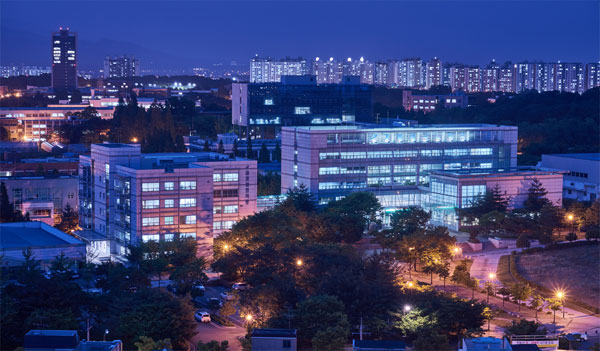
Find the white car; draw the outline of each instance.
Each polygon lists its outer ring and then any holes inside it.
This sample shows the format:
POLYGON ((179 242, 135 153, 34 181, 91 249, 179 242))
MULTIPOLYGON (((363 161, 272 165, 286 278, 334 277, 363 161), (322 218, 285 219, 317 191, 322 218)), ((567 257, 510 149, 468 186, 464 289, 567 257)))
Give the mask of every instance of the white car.
POLYGON ((249 285, 246 283, 235 283, 237 284, 233 284, 232 289, 235 290, 245 290, 249 288, 249 285))
POLYGON ((224 292, 220 294, 220 297, 224 300, 228 301, 233 300, 235 299, 235 295, 229 292, 224 292))
POLYGON ((194 316, 195 319, 200 322, 205 323, 211 322, 211 318, 209 313, 204 311, 197 311, 194 316))

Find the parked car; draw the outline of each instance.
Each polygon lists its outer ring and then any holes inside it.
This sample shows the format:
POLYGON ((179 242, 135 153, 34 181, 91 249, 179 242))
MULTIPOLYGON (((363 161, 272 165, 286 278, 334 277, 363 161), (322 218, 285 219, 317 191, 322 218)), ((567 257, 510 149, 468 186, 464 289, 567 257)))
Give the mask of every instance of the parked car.
POLYGON ((209 308, 214 309, 219 309, 221 306, 222 308, 222 302, 217 298, 208 298, 207 300, 208 306, 209 308))
POLYGON ((175 294, 177 291, 177 290, 176 286, 175 286, 171 284, 170 284, 165 288, 170 292, 171 292, 175 294))
POLYGON ((249 288, 249 285, 246 283, 235 283, 237 284, 233 284, 232 289, 235 290, 245 290, 249 288))
POLYGON ((220 294, 220 297, 224 300, 228 301, 233 300, 236 298, 235 295, 230 292, 224 292, 220 294))
POLYGON ((200 322, 205 323, 211 322, 211 318, 209 313, 205 311, 197 311, 194 316, 196 320, 200 322))

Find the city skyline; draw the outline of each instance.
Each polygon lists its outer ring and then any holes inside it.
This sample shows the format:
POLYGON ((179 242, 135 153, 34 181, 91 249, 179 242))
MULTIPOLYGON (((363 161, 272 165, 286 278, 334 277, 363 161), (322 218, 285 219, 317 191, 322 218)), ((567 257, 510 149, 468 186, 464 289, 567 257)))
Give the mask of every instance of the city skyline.
POLYGON ((119 2, 119 10, 109 14, 111 25, 105 26, 105 16, 89 17, 89 13, 97 8, 98 2, 90 1, 82 3, 62 2, 28 2, 24 3, 2 2, 2 53, 0 64, 48 65, 48 36, 60 26, 68 27, 79 34, 79 61, 81 69, 99 68, 106 56, 130 55, 140 59, 146 68, 185 69, 215 63, 237 62, 245 65, 253 55, 279 57, 364 57, 372 61, 413 57, 441 57, 447 62, 483 65, 494 59, 498 62, 534 60, 573 62, 597 62, 600 45, 597 16, 599 3, 593 2, 488 2, 482 3, 462 2, 442 3, 433 1, 424 3, 400 2, 367 4, 363 2, 340 3, 334 2, 319 3, 319 12, 306 3, 290 2, 279 4, 268 2, 248 3, 178 2, 167 5, 153 2, 141 8, 138 2, 119 2), (492 26, 486 13, 494 13, 495 17, 509 16, 511 23, 520 25, 492 26), (154 13, 160 13, 167 26, 151 26, 147 21, 154 13), (398 16, 402 13, 421 13, 422 16, 398 16), (201 16, 202 12, 221 15, 201 16), (19 13, 28 13, 28 16, 14 16, 19 13), (318 27, 306 23, 321 23, 318 27), (290 21, 290 16, 301 20, 290 21))

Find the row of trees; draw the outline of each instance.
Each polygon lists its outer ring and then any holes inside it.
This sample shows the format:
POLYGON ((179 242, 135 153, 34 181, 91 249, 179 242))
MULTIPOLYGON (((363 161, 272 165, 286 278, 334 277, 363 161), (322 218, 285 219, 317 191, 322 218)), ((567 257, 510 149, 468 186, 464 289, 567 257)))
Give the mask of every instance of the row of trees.
MULTIPOLYGON (((390 252, 364 257, 350 244, 360 239, 364 231, 372 225, 381 206, 372 194, 358 192, 319 208, 304 187, 289 192, 287 198, 273 209, 250 216, 237 223, 232 229, 215 240, 215 261, 212 268, 221 272, 223 279, 248 282, 253 288, 241 292, 238 303, 242 315, 252 316, 252 327, 264 327, 297 328, 301 346, 322 350, 340 350, 347 341, 351 331, 361 328, 373 337, 408 338, 422 343, 420 350, 430 350, 431 339, 438 344, 433 348, 442 350, 448 347, 448 338, 469 335, 479 330, 483 322, 483 306, 472 301, 467 302, 436 292, 404 288, 394 254, 390 252), (410 304, 422 317, 416 323, 403 312, 404 304, 410 304), (435 329, 437 338, 428 338, 435 329)), ((436 255, 444 260, 446 252, 434 245, 433 241, 443 238, 443 234, 432 229, 430 233, 420 234, 434 240, 423 246, 429 259, 436 255)))
POLYGON ((91 340, 101 340, 105 330, 109 330, 110 338, 123 340, 126 349, 153 350, 156 345, 170 345, 175 349, 186 349, 186 341, 192 336, 197 325, 193 318, 194 309, 190 302, 189 294, 180 298, 161 289, 150 289, 149 272, 156 272, 157 260, 166 260, 165 270, 183 291, 192 284, 207 279, 204 274, 205 262, 195 256, 197 248, 193 239, 176 239, 169 245, 160 248, 170 251, 158 259, 156 245, 150 244, 132 252, 129 259, 136 264, 129 267, 113 263, 98 265, 82 263, 78 266, 63 255, 56 257, 50 265, 48 278, 43 275, 39 262, 33 258, 30 251, 24 251, 24 263, 14 269, 4 269, 2 276, 3 286, 0 296, 0 349, 13 349, 22 344, 25 333, 31 329, 65 329, 78 330, 84 336, 89 322, 91 340), (102 288, 103 294, 89 293, 82 286, 102 288), (77 267, 80 278, 79 284, 72 280, 73 269, 77 267))

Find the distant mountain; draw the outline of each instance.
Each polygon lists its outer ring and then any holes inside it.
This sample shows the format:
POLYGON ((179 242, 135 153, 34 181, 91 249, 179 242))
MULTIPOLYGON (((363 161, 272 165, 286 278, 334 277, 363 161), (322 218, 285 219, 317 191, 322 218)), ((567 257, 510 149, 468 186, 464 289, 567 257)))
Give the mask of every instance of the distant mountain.
MULTIPOLYGON (((107 56, 119 56, 123 55, 132 56, 140 60, 142 69, 162 70, 167 69, 189 69, 200 64, 199 60, 184 58, 152 48, 148 48, 134 43, 106 38, 94 41, 82 39, 80 35, 78 39, 78 61, 81 69, 102 69, 103 61, 107 56)), ((0 65, 22 64, 41 66, 50 66, 51 48, 50 50, 51 33, 45 36, 9 28, 3 26, 0 30, 0 65)))

